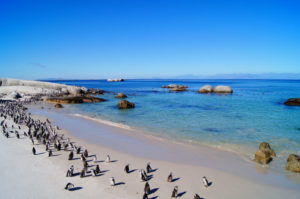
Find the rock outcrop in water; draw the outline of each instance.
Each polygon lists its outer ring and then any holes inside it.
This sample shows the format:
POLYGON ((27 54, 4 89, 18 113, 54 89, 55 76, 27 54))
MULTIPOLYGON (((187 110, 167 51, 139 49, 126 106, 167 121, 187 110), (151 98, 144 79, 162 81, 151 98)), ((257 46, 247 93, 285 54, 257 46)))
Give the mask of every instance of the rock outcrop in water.
POLYGON ((270 147, 269 143, 265 142, 262 142, 259 147, 259 149, 255 154, 255 156, 254 161, 257 162, 261 164, 268 164, 271 160, 272 162, 272 157, 275 157, 276 155, 276 154, 272 148, 270 147))
POLYGON ((57 108, 63 108, 63 105, 59 104, 55 104, 54 107, 57 108))
POLYGON ((201 87, 198 91, 200 93, 212 93, 213 91, 213 87, 210 85, 205 85, 201 87))
POLYGON ((169 88, 171 92, 172 91, 177 92, 183 91, 187 91, 187 86, 183 85, 168 84, 170 85, 166 86, 162 86, 162 88, 169 88))
POLYGON ((291 98, 289 99, 285 102, 284 103, 285 105, 292 106, 300 106, 300 98, 291 98))
POLYGON ((118 108, 120 109, 124 109, 133 108, 135 107, 135 104, 126 100, 120 100, 118 104, 118 108))
POLYGON ((88 103, 101 102, 107 101, 106 100, 101 98, 89 96, 75 96, 73 97, 57 97, 47 98, 46 101, 51 103, 68 104, 88 103))
POLYGON ((118 98, 126 98, 128 97, 124 94, 120 92, 121 93, 117 93, 119 94, 115 97, 118 98))
POLYGON ((92 88, 88 89, 85 93, 85 94, 90 95, 102 95, 104 92, 104 90, 92 88))
POLYGON ((224 94, 229 93, 227 94, 233 93, 233 89, 229 86, 218 85, 220 86, 216 86, 213 90, 213 92, 218 93, 226 93, 224 94))
POLYGON ((298 172, 299 174, 300 170, 300 156, 295 154, 291 154, 291 156, 290 154, 287 160, 286 166, 286 170, 287 170, 294 172, 298 172))

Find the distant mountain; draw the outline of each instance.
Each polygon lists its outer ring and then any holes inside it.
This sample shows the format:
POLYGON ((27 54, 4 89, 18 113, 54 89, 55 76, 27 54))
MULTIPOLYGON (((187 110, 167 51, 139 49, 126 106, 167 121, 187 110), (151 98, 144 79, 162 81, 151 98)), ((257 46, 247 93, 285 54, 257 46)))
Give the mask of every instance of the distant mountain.
POLYGON ((224 74, 204 75, 192 75, 190 74, 177 76, 174 78, 179 79, 300 79, 300 73, 264 73, 260 74, 242 73, 235 73, 233 74, 224 74))

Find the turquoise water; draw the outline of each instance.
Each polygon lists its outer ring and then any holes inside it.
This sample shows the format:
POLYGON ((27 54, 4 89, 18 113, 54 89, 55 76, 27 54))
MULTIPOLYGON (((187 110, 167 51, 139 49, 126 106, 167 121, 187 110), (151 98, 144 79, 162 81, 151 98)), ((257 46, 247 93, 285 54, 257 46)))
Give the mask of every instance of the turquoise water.
POLYGON ((284 155, 291 152, 296 153, 300 153, 300 107, 292 107, 283 105, 284 101, 289 98, 300 97, 300 80, 127 80, 123 82, 109 82, 102 80, 80 80, 76 81, 51 81, 54 82, 101 89, 112 92, 99 96, 108 100, 107 102, 89 104, 71 105, 78 113, 127 125, 155 135, 186 142, 201 143, 226 148, 230 150, 240 150, 239 146, 253 149, 258 147, 259 143, 263 141, 269 142, 279 155, 284 155), (199 88, 205 84, 218 85, 228 85, 233 88, 234 93, 230 95, 204 94, 200 94, 196 92, 199 88), (118 100, 114 97, 117 92, 122 92, 129 96, 127 100, 135 103, 135 109, 121 110, 117 108, 118 100), (188 92, 175 93, 171 92, 167 89, 160 88, 164 85, 172 84, 188 85, 188 92))

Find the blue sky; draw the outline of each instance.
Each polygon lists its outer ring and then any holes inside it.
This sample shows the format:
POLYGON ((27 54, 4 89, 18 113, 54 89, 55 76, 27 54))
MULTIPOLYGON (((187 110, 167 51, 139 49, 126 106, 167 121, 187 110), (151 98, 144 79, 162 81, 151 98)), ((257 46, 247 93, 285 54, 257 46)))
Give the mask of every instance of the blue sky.
POLYGON ((72 0, 66 1, 60 0, 26 1, 0 0, 0 77, 6 77, 27 79, 50 78, 109 78, 113 77, 134 78, 168 77, 187 74, 200 75, 226 73, 300 73, 300 1, 294 0, 224 1, 202 0, 192 1, 184 0, 180 1, 172 0, 168 1, 144 0, 135 1, 131 0, 116 1, 112 0, 84 1, 72 0))

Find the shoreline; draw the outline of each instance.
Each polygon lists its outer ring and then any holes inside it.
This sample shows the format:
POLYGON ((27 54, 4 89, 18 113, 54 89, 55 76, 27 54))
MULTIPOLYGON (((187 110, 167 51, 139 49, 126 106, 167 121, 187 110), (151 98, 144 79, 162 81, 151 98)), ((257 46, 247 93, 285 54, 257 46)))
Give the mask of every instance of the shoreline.
MULTIPOLYGON (((96 198, 103 197, 108 199, 119 198, 132 198, 137 199, 142 197, 144 184, 140 181, 138 169, 144 168, 149 160, 155 171, 151 173, 151 179, 149 179, 149 183, 153 191, 149 197, 150 199, 161 198, 169 198, 175 185, 179 187, 180 198, 192 198, 195 193, 199 194, 202 198, 240 198, 251 199, 255 194, 255 198, 280 198, 287 197, 297 199, 300 193, 297 184, 293 187, 287 187, 280 184, 269 184, 264 181, 250 179, 204 165, 194 165, 187 162, 174 162, 167 160, 150 159, 147 157, 140 157, 120 149, 107 143, 111 147, 95 142, 91 142, 80 137, 77 137, 76 131, 70 131, 70 125, 79 131, 81 136, 93 130, 93 129, 100 133, 103 142, 107 142, 106 134, 114 137, 114 141, 126 142, 125 148, 129 148, 134 143, 128 143, 124 140, 127 136, 120 134, 116 135, 114 131, 104 131, 104 128, 113 129, 104 125, 94 124, 93 122, 68 116, 64 116, 62 112, 56 114, 50 110, 44 109, 40 109, 51 115, 36 114, 33 108, 29 108, 28 112, 33 113, 31 117, 44 121, 49 118, 52 124, 60 126, 59 135, 63 134, 71 140, 75 144, 89 150, 90 157, 96 154, 98 163, 103 171, 100 176, 93 177, 90 173, 87 177, 81 178, 77 176, 66 178, 65 173, 70 166, 74 164, 75 172, 81 171, 82 165, 79 156, 75 155, 74 160, 68 161, 68 152, 64 151, 54 151, 54 157, 48 157, 43 144, 34 145, 40 155, 32 157, 31 150, 32 145, 28 139, 21 138, 17 140, 14 136, 8 139, 3 136, 0 139, 1 144, 4 149, 11 148, 10 150, 2 152, 1 156, 5 156, 7 160, 4 165, 13 170, 18 169, 20 160, 22 163, 22 168, 27 168, 26 173, 27 178, 21 180, 17 180, 17 175, 13 180, 10 176, 4 175, 2 184, 6 182, 14 182, 5 184, 4 189, 9 190, 6 194, 10 196, 9 198, 24 198, 19 196, 15 191, 15 184, 21 187, 19 192, 26 191, 25 198, 48 198, 53 198, 53 194, 41 191, 47 188, 47 191, 55 192, 54 196, 66 198, 96 198), (65 191, 63 188, 67 182, 73 182, 78 189, 71 192, 65 191), (206 189, 202 183, 202 176, 206 176, 212 184, 206 189), (115 187, 110 187, 108 179, 113 176, 119 185, 115 187), (123 171, 125 164, 130 164, 133 173, 127 174, 123 171), (170 183, 165 180, 170 172, 173 172, 175 180, 170 183), (112 157, 112 163, 104 163, 107 153, 112 157), (34 191, 36 183, 41 190, 40 191, 34 191), (31 169, 32 162, 36 162, 34 169, 31 169), (26 185, 28 189, 21 188, 26 185), (96 130, 92 126, 96 125, 96 130), (62 116, 65 120, 61 120, 62 116), (53 180, 46 180, 50 178, 53 180)), ((177 146, 171 150, 177 148, 176 154, 165 151, 169 156, 174 155, 178 157, 182 155, 177 152, 182 150, 183 155, 190 155, 194 158, 195 154, 188 154, 184 149, 183 145, 177 146)), ((215 155, 219 165, 224 167, 225 163, 219 160, 222 155, 219 150, 215 155)), ((151 142, 151 145, 158 150, 160 156, 163 151, 151 142)), ((209 160, 213 154, 209 153, 202 160, 209 160)), ((283 180, 277 176, 271 176, 273 181, 283 180)), ((230 159, 233 161, 231 166, 237 166, 236 159, 230 159)), ((91 166, 94 166, 93 160, 89 160, 91 166)), ((260 174, 262 178, 271 175, 260 174)), ((196 151, 197 153, 208 153, 205 151, 196 151)), ((163 147, 168 148, 165 144, 163 141, 163 147)), ((243 172, 249 172, 252 174, 250 169, 243 172)), ((16 176, 19 172, 12 172, 16 176)), ((13 120, 5 120, 9 123, 13 120)))
POLYGON ((183 164, 195 166, 200 166, 214 169, 232 174, 245 179, 263 183, 274 186, 289 188, 297 190, 300 186, 300 174, 282 170, 285 172, 278 173, 270 168, 270 165, 260 165, 251 160, 246 159, 237 153, 203 145, 178 142, 174 140, 170 140, 145 134, 134 129, 125 129, 94 121, 88 118, 83 118, 65 113, 64 110, 48 109, 41 109, 37 107, 33 108, 31 106, 33 113, 45 116, 54 120, 56 124, 65 128, 68 133, 67 134, 73 138, 83 140, 88 144, 98 145, 139 158, 147 158, 153 160, 165 161, 177 164, 183 164), (71 122, 73 124, 84 124, 84 126, 89 126, 89 133, 82 134, 79 126, 70 127, 71 122), (99 135, 94 137, 96 131, 104 131, 99 135), (133 146, 124 145, 120 142, 126 142, 133 146), (58 121, 65 121, 68 120, 66 125, 58 121), (148 151, 154 152, 149 155, 148 151))

